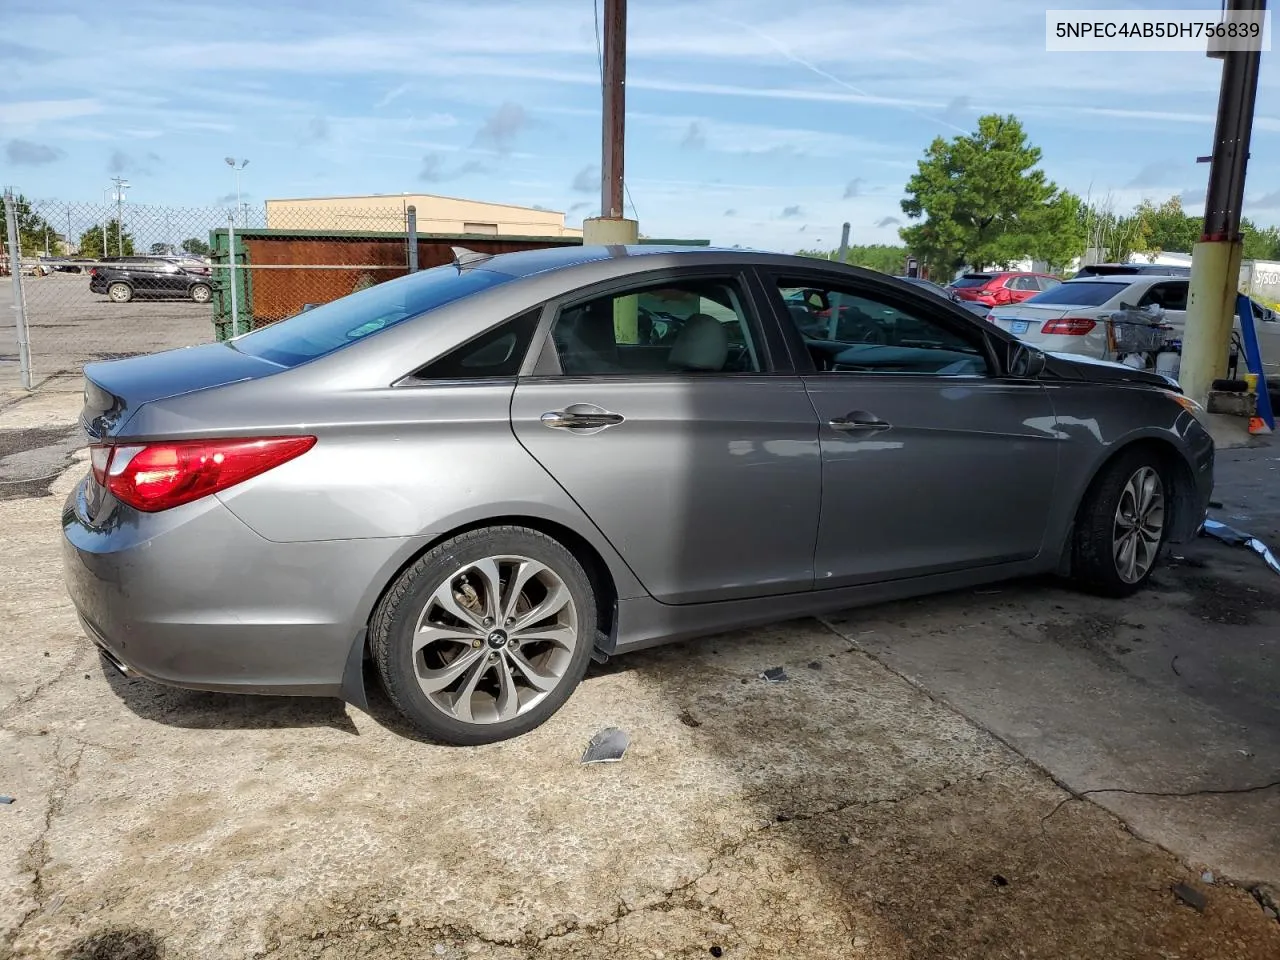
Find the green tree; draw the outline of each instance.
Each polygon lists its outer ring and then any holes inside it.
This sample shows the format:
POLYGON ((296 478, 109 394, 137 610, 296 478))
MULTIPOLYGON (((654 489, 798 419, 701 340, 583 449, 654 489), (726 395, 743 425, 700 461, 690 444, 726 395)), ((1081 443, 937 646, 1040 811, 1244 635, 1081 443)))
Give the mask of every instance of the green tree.
POLYGON ((181 244, 181 248, 184 252, 198 256, 209 256, 212 251, 210 245, 205 241, 195 237, 184 240, 181 244))
POLYGON ((979 119, 977 132, 948 140, 938 137, 931 143, 906 186, 907 197, 900 203, 905 214, 922 222, 900 229, 900 236, 914 253, 940 272, 956 270, 965 266, 1004 265, 1026 256, 1062 264, 1083 251, 1085 235, 1078 218, 1079 200, 1060 190, 1038 167, 1042 151, 1028 143, 1021 123, 1013 116, 986 115, 979 119))
MULTIPOLYGON (((897 276, 904 272, 908 252, 906 246, 885 244, 871 244, 867 245, 852 245, 846 250, 845 263, 897 276)), ((838 251, 800 250, 800 255, 832 260, 837 259, 838 251)))
POLYGON ((1142 251, 1151 253, 1170 252, 1190 253, 1194 244, 1200 237, 1202 230, 1202 218, 1189 215, 1185 212, 1180 197, 1174 195, 1158 206, 1145 199, 1135 209, 1133 215, 1138 221, 1143 243, 1142 251))
POLYGON ((1259 227, 1247 218, 1242 218, 1241 227, 1243 238, 1243 257, 1247 259, 1280 260, 1280 231, 1274 226, 1263 228, 1259 227))
MULTIPOLYGON (((20 247, 23 255, 33 257, 43 254, 47 248, 52 252, 56 248, 58 235, 44 218, 34 210, 30 202, 25 196, 19 194, 14 197, 15 217, 20 247)), ((8 237, 7 208, 0 202, 0 241, 8 249, 8 237)))
POLYGON ((90 227, 81 234, 79 242, 80 256, 94 259, 98 259, 104 256, 131 255, 135 252, 133 237, 127 229, 122 230, 118 220, 112 219, 106 222, 106 237, 107 241, 105 253, 103 246, 103 226, 99 224, 90 227))

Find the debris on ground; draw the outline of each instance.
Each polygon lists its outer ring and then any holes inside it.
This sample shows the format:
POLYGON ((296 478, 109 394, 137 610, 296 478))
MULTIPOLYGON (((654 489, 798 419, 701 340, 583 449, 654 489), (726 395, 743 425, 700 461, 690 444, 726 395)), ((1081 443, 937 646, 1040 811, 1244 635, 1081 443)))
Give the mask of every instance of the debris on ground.
POLYGON ((789 678, 783 667, 774 667, 766 670, 759 674, 759 677, 769 683, 779 683, 786 682, 789 678))
POLYGON ((15 803, 15 798, 5 795, 0 795, 0 804, 6 805, 15 803))
POLYGON ((1205 895, 1184 883, 1179 883, 1173 887, 1172 892, 1181 901, 1199 912, 1203 913, 1207 905, 1207 899, 1205 895))
POLYGON ((1210 871, 1206 871, 1201 874, 1201 880, 1205 883, 1211 885, 1215 883, 1215 875, 1210 871))
POLYGON ((678 714, 678 720, 684 725, 691 728, 697 728, 702 725, 701 721, 694 717, 689 710, 685 709, 678 714))
POLYGON ((1215 520, 1205 519, 1201 532, 1230 546, 1244 546, 1261 556, 1266 564, 1273 572, 1280 574, 1280 562, 1265 543, 1255 537, 1215 520))
POLYGON ((817 671, 822 669, 822 664, 818 661, 812 661, 807 664, 808 669, 817 671))
POLYGON ((580 762, 583 764, 620 761, 628 748, 630 739, 629 735, 619 728, 611 727, 600 731, 590 740, 580 762))

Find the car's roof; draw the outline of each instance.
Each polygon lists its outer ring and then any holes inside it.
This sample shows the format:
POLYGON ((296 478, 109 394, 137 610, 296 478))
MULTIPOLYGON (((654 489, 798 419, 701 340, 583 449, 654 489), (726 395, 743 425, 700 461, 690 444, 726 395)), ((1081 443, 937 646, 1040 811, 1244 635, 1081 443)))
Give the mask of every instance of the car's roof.
POLYGON ((1189 278, 1159 274, 1104 274, 1079 277, 1077 276, 1063 282, 1067 284, 1082 283, 1108 283, 1129 285, 1137 283, 1154 283, 1164 280, 1185 281, 1189 278))
MULTIPOLYGON (((501 273, 518 278, 599 261, 627 259, 646 256, 671 255, 692 259, 717 255, 721 258, 725 255, 744 255, 769 256, 761 251, 700 246, 645 244, 629 245, 569 245, 497 254, 474 263, 476 268, 501 273)), ((772 254, 786 258, 786 254, 772 254)))

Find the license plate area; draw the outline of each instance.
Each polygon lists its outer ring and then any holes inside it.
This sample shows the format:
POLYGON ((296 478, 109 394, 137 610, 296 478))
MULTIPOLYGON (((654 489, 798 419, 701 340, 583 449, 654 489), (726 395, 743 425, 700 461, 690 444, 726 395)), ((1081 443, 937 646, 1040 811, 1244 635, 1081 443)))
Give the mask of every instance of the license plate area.
POLYGON ((1016 335, 1026 333, 1029 326, 1029 321, 1025 320, 1014 320, 1010 322, 1010 332, 1016 335))

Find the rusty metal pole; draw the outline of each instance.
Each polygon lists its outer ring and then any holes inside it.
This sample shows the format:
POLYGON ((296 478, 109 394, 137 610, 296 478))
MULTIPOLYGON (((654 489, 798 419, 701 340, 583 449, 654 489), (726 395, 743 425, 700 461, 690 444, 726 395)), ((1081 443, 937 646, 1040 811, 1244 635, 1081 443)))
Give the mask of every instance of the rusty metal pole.
MULTIPOLYGON (((1203 233, 1193 250, 1188 306, 1178 381, 1188 396, 1205 403, 1213 381, 1226 373, 1236 301, 1243 244, 1240 229, 1246 173, 1259 72, 1260 50, 1218 51, 1209 55, 1223 60, 1219 103, 1206 199, 1203 233)), ((1228 0, 1225 11, 1265 11, 1265 0, 1228 0)))
POLYGON ((611 219, 623 219, 624 177, 626 44, 626 0, 604 0, 603 51, 603 84, 601 217, 611 219))

